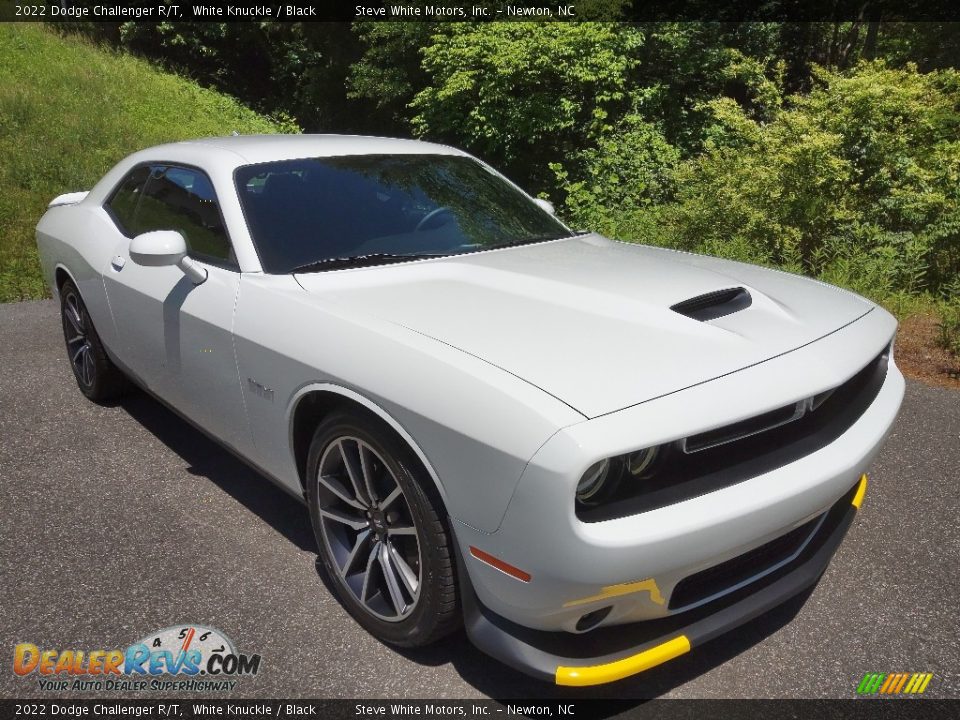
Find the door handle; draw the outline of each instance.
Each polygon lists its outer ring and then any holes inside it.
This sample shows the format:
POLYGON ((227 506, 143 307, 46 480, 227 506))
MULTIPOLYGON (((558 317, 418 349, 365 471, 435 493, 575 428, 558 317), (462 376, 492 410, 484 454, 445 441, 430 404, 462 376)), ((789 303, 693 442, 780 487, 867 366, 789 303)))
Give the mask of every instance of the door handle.
POLYGON ((111 260, 111 265, 116 272, 122 270, 125 265, 125 258, 119 255, 116 255, 111 260))

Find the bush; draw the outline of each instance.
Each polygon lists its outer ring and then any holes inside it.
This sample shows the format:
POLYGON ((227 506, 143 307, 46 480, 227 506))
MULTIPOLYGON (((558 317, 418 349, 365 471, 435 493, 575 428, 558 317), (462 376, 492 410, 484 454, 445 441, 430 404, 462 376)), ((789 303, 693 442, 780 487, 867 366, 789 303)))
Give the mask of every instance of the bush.
POLYGON ((654 227, 651 207, 666 200, 672 194, 674 169, 679 159, 679 152, 667 142, 655 126, 642 120, 636 113, 624 118, 613 131, 598 140, 596 146, 576 153, 564 162, 550 164, 564 198, 565 214, 574 225, 594 230, 615 237, 638 232, 639 226, 654 227))
POLYGON ((941 321, 939 326, 940 334, 939 340, 941 345, 955 356, 960 357, 960 303, 954 302, 955 303, 945 305, 941 313, 941 321))
MULTIPOLYGON (((757 123, 730 101, 711 101, 705 152, 679 165, 673 178, 676 189, 673 199, 657 210, 660 227, 653 237, 646 225, 634 229, 631 238, 773 265, 822 277, 880 300, 901 293, 940 292, 960 271, 960 73, 949 69, 921 75, 914 67, 896 71, 878 62, 861 65, 847 75, 817 71, 817 87, 807 96, 798 97, 767 124, 757 123)), ((631 231, 629 223, 613 224, 631 231)))
POLYGON ((949 284, 944 292, 944 300, 940 312, 941 320, 939 326, 939 344, 960 359, 960 277, 949 284))

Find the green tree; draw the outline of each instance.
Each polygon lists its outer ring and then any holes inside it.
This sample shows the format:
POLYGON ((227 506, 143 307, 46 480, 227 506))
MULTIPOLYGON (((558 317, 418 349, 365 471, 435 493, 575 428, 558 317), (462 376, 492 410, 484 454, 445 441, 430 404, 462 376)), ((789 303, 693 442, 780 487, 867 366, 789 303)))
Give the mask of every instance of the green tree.
POLYGON ((364 101, 373 107, 385 132, 393 131, 397 134, 408 134, 414 113, 409 106, 416 94, 427 85, 429 77, 422 67, 422 49, 430 44, 430 36, 443 31, 443 25, 421 22, 354 22, 353 29, 362 47, 362 54, 351 67, 347 81, 349 98, 364 101))
POLYGON ((635 234, 642 227, 647 229, 642 234, 655 231, 655 216, 651 210, 671 197, 673 190, 674 172, 680 156, 679 151, 667 142, 656 126, 643 120, 639 115, 630 113, 612 131, 598 139, 596 145, 575 153, 567 162, 551 164, 564 197, 564 215, 574 226, 590 229, 612 237, 635 234), (571 166, 576 174, 575 180, 571 175, 571 166))
POLYGON ((670 142, 688 154, 698 152, 702 147, 704 123, 711 117, 704 104, 722 96, 732 99, 753 119, 764 121, 773 116, 782 104, 781 83, 785 65, 780 55, 779 24, 765 23, 670 22, 641 24, 639 28, 647 40, 638 52, 639 65, 635 85, 643 90, 641 111, 647 119, 659 123, 670 142))
POLYGON ((422 137, 450 142, 469 149, 500 164, 519 181, 540 192, 553 185, 548 163, 562 161, 605 135, 631 105, 631 74, 637 65, 636 52, 643 42, 643 35, 633 28, 607 23, 520 23, 450 24, 444 34, 436 34, 423 52, 423 67, 431 81, 412 100, 414 133, 422 137))

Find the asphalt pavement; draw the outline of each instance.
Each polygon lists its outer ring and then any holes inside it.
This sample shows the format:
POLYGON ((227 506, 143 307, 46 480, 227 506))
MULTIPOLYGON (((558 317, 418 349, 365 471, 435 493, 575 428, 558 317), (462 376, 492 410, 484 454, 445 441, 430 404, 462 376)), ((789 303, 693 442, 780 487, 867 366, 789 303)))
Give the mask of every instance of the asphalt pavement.
POLYGON ((627 681, 584 691, 559 690, 524 677, 477 652, 461 633, 429 649, 400 652, 368 636, 333 599, 316 570, 314 541, 305 508, 138 390, 110 407, 89 403, 78 391, 66 360, 56 307, 52 301, 0 305, 0 694, 0 698, 84 697, 39 689, 36 674, 20 678, 11 671, 14 645, 28 641, 42 648, 121 649, 155 630, 187 623, 221 629, 241 652, 261 654, 260 674, 239 680, 232 697, 483 698, 669 697, 682 698, 852 698, 865 672, 933 672, 928 698, 960 698, 960 392, 909 382, 902 413, 873 470, 864 506, 825 575, 811 592, 694 652, 627 681))

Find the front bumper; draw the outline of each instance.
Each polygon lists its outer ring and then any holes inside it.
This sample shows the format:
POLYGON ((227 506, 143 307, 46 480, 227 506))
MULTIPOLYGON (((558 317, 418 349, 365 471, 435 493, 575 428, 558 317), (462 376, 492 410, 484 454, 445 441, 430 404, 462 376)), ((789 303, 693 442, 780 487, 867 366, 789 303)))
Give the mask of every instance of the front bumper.
POLYGON ((759 572, 775 571, 792 553, 743 557, 788 534, 793 537, 828 511, 867 471, 895 421, 903 396, 905 381, 891 358, 870 391, 844 407, 850 416, 835 415, 836 429, 814 443, 802 435, 788 457, 773 452, 774 464, 755 468, 718 488, 636 514, 587 523, 575 514, 574 489, 583 470, 597 459, 672 440, 700 430, 719 426, 837 386, 856 375, 889 344, 896 325, 892 317, 878 310, 845 329, 804 348, 742 372, 612 414, 580 423, 556 433, 530 460, 496 533, 484 533, 454 519, 456 534, 469 578, 482 605, 518 626, 549 632, 596 633, 606 627, 646 623, 684 614, 746 584, 755 584, 759 572), (520 570, 527 577, 523 581, 477 557, 473 547, 520 570), (726 562, 741 561, 726 583, 726 562), (607 609, 609 613, 599 621, 586 615, 607 609), (716 570, 712 579, 703 574, 716 570))
POLYGON ((686 653, 770 610, 814 584, 825 570, 863 500, 867 482, 865 476, 831 507, 817 531, 797 557, 773 573, 735 592, 693 610, 655 620, 598 629, 585 635, 536 630, 518 625, 496 614, 480 602, 466 572, 460 572, 465 624, 468 636, 479 649, 512 667, 534 677, 566 686, 589 686, 611 682, 631 676, 686 653))

